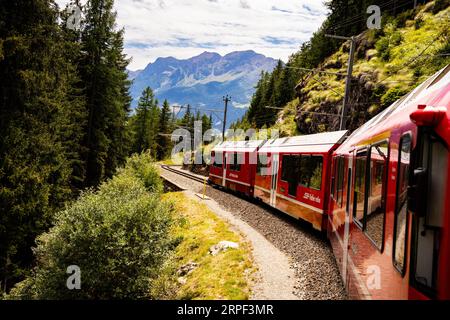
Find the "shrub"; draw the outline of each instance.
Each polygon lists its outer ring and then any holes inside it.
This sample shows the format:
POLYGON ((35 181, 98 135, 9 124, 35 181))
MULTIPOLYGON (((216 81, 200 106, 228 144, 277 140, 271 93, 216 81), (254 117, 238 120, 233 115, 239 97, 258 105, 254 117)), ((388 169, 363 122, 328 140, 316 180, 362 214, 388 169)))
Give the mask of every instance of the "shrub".
POLYGON ((408 92, 407 91, 398 87, 393 87, 388 90, 381 98, 381 104, 383 108, 389 107, 390 105, 399 99, 408 92))
MULTIPOLYGON (((135 176, 121 172, 118 176, 101 185, 98 192, 88 191, 82 194, 78 200, 69 207, 58 214, 53 228, 38 238, 35 253, 37 264, 32 276, 17 285, 11 292, 8 298, 43 299, 140 299, 159 298, 164 291, 162 280, 175 244, 168 231, 172 223, 172 205, 161 201, 159 194, 150 194, 140 179, 135 176), (69 265, 78 265, 81 271, 81 290, 68 290, 66 282, 69 275, 66 271, 69 265)), ((127 164, 127 167, 135 161, 136 157, 127 164)), ((146 176, 147 169, 139 172, 146 176)))
POLYGON ((375 47, 378 52, 380 58, 384 61, 389 61, 390 56, 389 39, 387 35, 376 42, 375 47))
POLYGON ((135 154, 128 159, 125 168, 119 171, 126 174, 135 176, 141 180, 144 184, 147 190, 153 193, 161 193, 163 190, 163 184, 156 167, 149 152, 146 152, 139 155, 135 154))

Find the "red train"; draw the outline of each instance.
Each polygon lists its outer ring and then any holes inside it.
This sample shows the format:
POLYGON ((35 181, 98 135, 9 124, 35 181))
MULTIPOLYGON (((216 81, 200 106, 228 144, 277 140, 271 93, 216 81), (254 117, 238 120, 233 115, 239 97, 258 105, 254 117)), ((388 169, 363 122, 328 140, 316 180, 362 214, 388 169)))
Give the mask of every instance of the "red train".
POLYGON ((348 136, 346 131, 333 132, 263 141, 224 142, 213 149, 209 181, 213 184, 243 193, 256 198, 294 217, 309 221, 315 229, 326 231, 331 243, 342 278, 351 299, 450 299, 450 163, 449 159, 450 141, 450 66, 446 66, 412 91, 348 136))

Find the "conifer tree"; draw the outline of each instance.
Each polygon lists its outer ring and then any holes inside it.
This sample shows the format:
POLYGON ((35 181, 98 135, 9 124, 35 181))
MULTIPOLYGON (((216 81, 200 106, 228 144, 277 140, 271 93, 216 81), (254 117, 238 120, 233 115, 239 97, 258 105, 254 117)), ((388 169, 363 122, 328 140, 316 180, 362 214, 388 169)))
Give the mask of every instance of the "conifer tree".
POLYGON ((26 273, 32 260, 32 248, 36 236, 46 230, 49 226, 53 212, 61 207, 70 194, 69 184, 71 163, 66 159, 67 139, 58 135, 68 127, 62 121, 68 113, 70 106, 69 87, 74 81, 67 72, 73 70, 67 63, 65 53, 65 42, 57 22, 58 16, 55 3, 50 0, 18 0, 13 3, 6 1, 0 1, 0 90, 1 94, 0 105, 0 281, 3 290, 7 290, 26 273))
POLYGON ((169 104, 167 100, 165 100, 162 106, 161 113, 159 119, 159 133, 157 138, 158 140, 158 149, 157 156, 159 160, 166 158, 170 153, 172 146, 171 140, 169 136, 171 132, 171 123, 170 123, 172 115, 169 104))
POLYGON ((129 84, 125 68, 128 62, 123 54, 123 30, 115 30, 116 13, 112 11, 114 0, 89 0, 86 5, 84 27, 81 39, 83 55, 80 67, 80 73, 86 88, 86 100, 88 116, 84 144, 87 149, 86 164, 86 173, 85 186, 97 185, 103 179, 111 175, 115 168, 123 162, 127 152, 125 147, 127 139, 125 130, 130 100, 128 93, 129 84))
POLYGON ((139 153, 152 148, 154 139, 155 138, 151 136, 154 134, 152 129, 155 125, 153 121, 155 116, 151 113, 155 112, 156 101, 152 90, 149 86, 143 91, 138 103, 138 107, 136 109, 136 113, 132 120, 133 122, 134 141, 133 142, 133 151, 139 153))

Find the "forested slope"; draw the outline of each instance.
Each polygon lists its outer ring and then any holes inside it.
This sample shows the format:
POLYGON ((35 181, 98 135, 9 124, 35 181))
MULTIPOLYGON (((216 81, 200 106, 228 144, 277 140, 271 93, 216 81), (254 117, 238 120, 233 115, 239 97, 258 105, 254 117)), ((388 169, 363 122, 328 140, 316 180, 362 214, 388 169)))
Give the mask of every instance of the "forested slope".
MULTIPOLYGON (((349 113, 346 120, 347 128, 352 131, 415 87, 441 68, 450 62, 450 0, 425 2, 415 9, 409 7, 410 2, 398 5, 394 13, 388 5, 379 4, 382 9, 382 28, 368 30, 365 26, 367 15, 359 15, 359 20, 347 18, 350 14, 342 14, 341 24, 335 24, 336 30, 329 27, 341 11, 339 4, 344 1, 333 1, 329 3, 331 14, 322 27, 297 53, 293 54, 286 64, 280 63, 272 74, 263 74, 260 80, 248 111, 244 118, 232 126, 245 129, 252 127, 263 128, 268 127, 279 129, 281 135, 305 134, 339 129, 339 116, 342 107, 350 45, 350 41, 345 42, 324 37, 325 33, 339 34, 351 37, 351 32, 362 30, 356 34, 356 48, 349 100, 349 113), (341 30, 347 26, 352 26, 347 30, 341 30), (362 21, 365 25, 356 25, 362 21)), ((354 1, 359 3, 364 8, 363 1, 354 1)), ((387 4, 392 1, 383 1, 387 4)))

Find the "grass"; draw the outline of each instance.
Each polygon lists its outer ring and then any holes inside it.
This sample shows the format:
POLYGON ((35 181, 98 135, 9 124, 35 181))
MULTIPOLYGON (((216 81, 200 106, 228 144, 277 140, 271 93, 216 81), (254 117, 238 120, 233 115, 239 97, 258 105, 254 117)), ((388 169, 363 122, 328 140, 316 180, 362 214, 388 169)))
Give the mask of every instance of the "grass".
POLYGON ((188 198, 183 193, 168 193, 163 196, 164 200, 170 201, 174 204, 176 211, 180 213, 182 222, 177 225, 172 232, 182 240, 175 252, 175 258, 178 268, 190 262, 194 262, 199 265, 194 271, 186 276, 186 282, 179 287, 176 299, 215 300, 227 300, 248 299, 250 294, 250 286, 251 276, 254 271, 251 256, 251 248, 241 235, 231 230, 229 224, 220 219, 205 205, 188 198), (239 249, 228 249, 215 256, 209 255, 209 248, 223 240, 239 243, 239 249))

